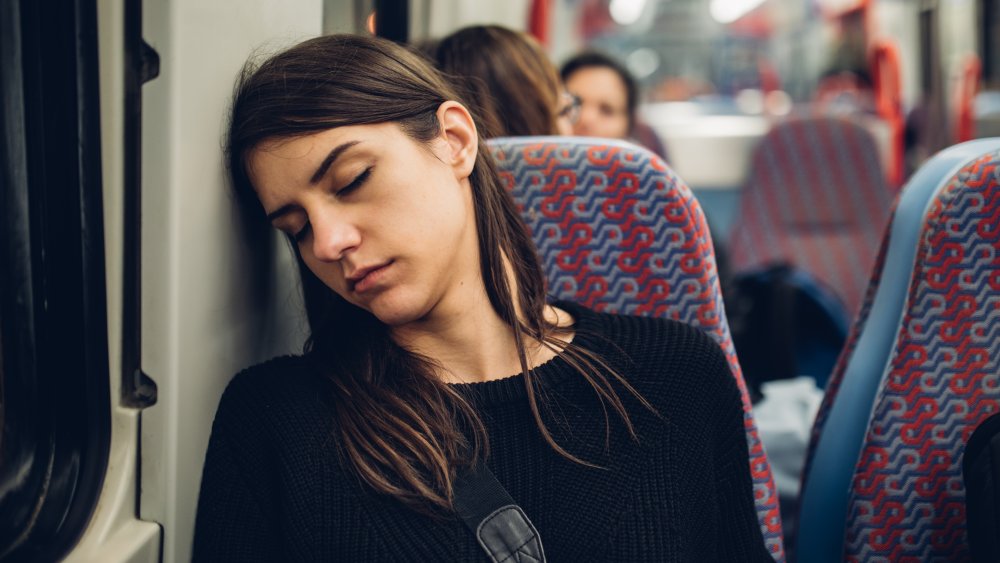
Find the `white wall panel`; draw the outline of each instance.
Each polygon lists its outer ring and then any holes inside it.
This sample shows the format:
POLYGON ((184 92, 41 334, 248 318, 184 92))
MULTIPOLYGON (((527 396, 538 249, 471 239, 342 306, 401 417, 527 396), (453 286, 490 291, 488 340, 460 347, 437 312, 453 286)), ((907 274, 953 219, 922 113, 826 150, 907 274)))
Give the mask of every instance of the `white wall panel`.
POLYGON ((442 37, 462 27, 475 24, 496 24, 522 31, 526 30, 530 0, 485 1, 481 0, 429 0, 429 36, 434 37, 442 37))
POLYGON ((159 559, 160 529, 156 524, 137 520, 135 515, 139 422, 139 411, 120 405, 122 374, 122 324, 124 173, 124 8, 123 0, 104 0, 98 3, 98 23, 101 107, 101 146, 107 304, 109 388, 112 406, 110 447, 108 463, 98 504, 81 539, 65 559, 66 563, 101 561, 107 563, 154 563, 159 559))
POLYGON ((240 241, 237 220, 225 179, 221 146, 234 78, 251 51, 270 52, 320 33, 323 20, 322 0, 269 1, 265 0, 175 0, 144 2, 144 37, 160 54, 160 76, 143 88, 143 305, 143 368, 158 384, 158 403, 142 414, 140 513, 143 519, 159 522, 164 526, 164 562, 189 561, 198 489, 205 450, 217 401, 228 380, 237 370, 271 355, 298 349, 305 335, 303 320, 294 316, 299 310, 291 260, 283 244, 275 275, 274 293, 267 304, 254 303, 248 278, 248 251, 240 241))
POLYGON ((881 0, 874 3, 874 20, 877 26, 875 32, 876 36, 892 39, 899 49, 900 61, 901 99, 905 112, 920 101, 920 82, 921 62, 919 58, 921 51, 919 46, 920 36, 919 32, 920 8, 919 2, 908 0, 881 0))

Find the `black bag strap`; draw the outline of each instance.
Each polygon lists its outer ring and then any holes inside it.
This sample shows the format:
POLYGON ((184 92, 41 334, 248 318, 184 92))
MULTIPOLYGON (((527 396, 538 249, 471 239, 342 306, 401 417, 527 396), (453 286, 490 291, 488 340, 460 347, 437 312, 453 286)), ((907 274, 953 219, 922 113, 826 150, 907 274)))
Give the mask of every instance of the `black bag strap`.
POLYGON ((480 464, 457 477, 453 489, 455 510, 476 538, 493 563, 517 563, 544 562, 545 558, 539 534, 524 512, 515 502, 490 470, 485 465, 480 464))

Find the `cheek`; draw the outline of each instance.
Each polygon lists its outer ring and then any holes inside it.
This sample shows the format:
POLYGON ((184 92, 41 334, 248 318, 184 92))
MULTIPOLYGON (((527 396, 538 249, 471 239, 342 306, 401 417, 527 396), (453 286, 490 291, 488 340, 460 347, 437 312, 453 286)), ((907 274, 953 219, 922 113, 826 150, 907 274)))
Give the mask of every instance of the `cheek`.
MULTIPOLYGON (((449 176, 441 176, 433 189, 422 192, 420 197, 401 210, 399 224, 411 223, 418 228, 421 234, 429 239, 454 236, 474 215, 471 188, 449 176)), ((406 244, 419 244, 419 240, 407 239, 406 244)), ((444 249, 434 249, 438 253, 444 249)))
POLYGON ((346 285, 339 265, 317 260, 310 251, 301 248, 300 252, 304 263, 311 273, 332 290, 342 296, 346 295, 346 285))
POLYGON ((629 131, 628 119, 624 116, 619 116, 617 122, 618 120, 618 126, 621 138, 628 135, 629 131))
POLYGON ((557 121, 557 131, 559 135, 567 136, 573 134, 574 126, 568 118, 560 117, 557 121))

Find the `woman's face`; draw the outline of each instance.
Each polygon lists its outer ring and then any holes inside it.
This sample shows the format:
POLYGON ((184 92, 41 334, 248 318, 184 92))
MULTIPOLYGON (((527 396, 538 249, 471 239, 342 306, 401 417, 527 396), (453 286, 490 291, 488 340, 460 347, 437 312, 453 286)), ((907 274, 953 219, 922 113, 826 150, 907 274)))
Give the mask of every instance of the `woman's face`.
POLYGON ((463 107, 447 101, 437 115, 442 122, 442 133, 426 145, 413 140, 394 123, 340 127, 302 137, 266 142, 250 153, 249 170, 259 198, 273 225, 296 238, 303 261, 320 280, 349 302, 370 312, 389 326, 398 326, 423 319, 446 308, 459 308, 474 288, 482 288, 472 196, 469 180, 477 149, 474 125, 463 107))
POLYGON ((581 67, 566 78, 566 87, 570 93, 578 97, 581 102, 580 115, 574 126, 574 134, 582 136, 590 136, 623 139, 629 136, 629 122, 626 87, 616 72, 609 67, 581 67))

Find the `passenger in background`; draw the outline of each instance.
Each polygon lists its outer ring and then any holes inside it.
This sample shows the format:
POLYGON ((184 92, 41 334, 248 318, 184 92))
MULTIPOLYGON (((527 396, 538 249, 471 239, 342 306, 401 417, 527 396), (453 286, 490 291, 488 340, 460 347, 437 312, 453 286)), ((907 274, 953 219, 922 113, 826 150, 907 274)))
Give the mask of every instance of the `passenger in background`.
POLYGON ((557 70, 540 45, 529 35, 496 25, 464 27, 438 41, 433 57, 439 67, 452 81, 468 104, 485 137, 548 135, 570 135, 579 109, 578 102, 566 93, 559 78, 557 70))
POLYGON ((838 69, 834 68, 823 73, 820 77, 814 93, 814 101, 827 112, 849 114, 853 113, 868 112, 876 112, 874 90, 868 70, 863 68, 845 69, 838 69))
MULTIPOLYGON (((484 526, 508 542, 511 529, 541 535, 548 561, 770 561, 756 516, 741 397, 723 351, 704 331, 675 321, 599 313, 569 302, 547 303, 543 271, 531 238, 469 112, 446 80, 419 56, 385 39, 333 34, 309 40, 245 70, 236 86, 226 147, 235 196, 255 218, 284 232, 296 251, 303 282, 324 290, 308 302, 311 334, 303 355, 278 358, 243 371, 230 382, 217 409, 201 482, 193 552, 196 561, 483 561, 492 542, 477 533, 484 526), (523 511, 521 519, 505 497, 497 519, 489 501, 506 493, 523 511)), ((515 552, 493 560, 545 561, 540 543, 505 543, 515 552)))
POLYGON ((607 55, 596 52, 584 52, 573 57, 564 63, 560 72, 563 81, 568 91, 580 100, 580 115, 573 128, 574 135, 632 140, 644 146, 666 159, 666 151, 655 132, 637 119, 637 108, 639 100, 639 90, 636 81, 624 66, 607 55))

